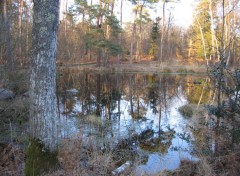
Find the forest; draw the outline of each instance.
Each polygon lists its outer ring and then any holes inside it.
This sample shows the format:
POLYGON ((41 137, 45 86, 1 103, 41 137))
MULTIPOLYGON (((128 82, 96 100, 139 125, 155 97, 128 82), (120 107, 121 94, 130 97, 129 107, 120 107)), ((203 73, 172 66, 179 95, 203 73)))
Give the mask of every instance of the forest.
MULTIPOLYGON (((144 60, 171 63, 178 60, 182 63, 215 63, 220 61, 221 55, 225 54, 227 65, 235 65, 239 63, 239 2, 236 0, 226 0, 223 5, 223 1, 196 1, 192 24, 187 29, 174 24, 174 17, 171 12, 175 9, 169 9, 173 3, 179 3, 176 1, 164 1, 160 2, 152 0, 140 1, 131 1, 131 8, 129 13, 133 17, 132 21, 123 22, 123 8, 125 8, 125 1, 102 1, 96 2, 83 0, 75 1, 71 3, 66 0, 61 3, 62 9, 59 23, 58 40, 57 63, 78 63, 93 62, 100 66, 105 66, 120 63, 138 63, 144 60), (149 10, 159 8, 159 14, 151 15, 149 10)), ((14 64, 17 66, 22 66, 29 65, 31 52, 31 45, 33 14, 32 7, 33 5, 31 1, 18 0, 17 1, 1 1, 1 48, 0 52, 1 56, 1 64, 14 64)))
POLYGON ((240 142, 240 0, 69 0, 0 0, 0 151, 0 175, 142 175, 198 175, 229 175, 236 176, 240 174, 240 142), (180 6, 183 14, 188 10, 192 10, 191 16, 181 19, 182 24, 191 18, 191 24, 181 25, 176 10, 180 6), (180 5, 186 3, 188 8, 180 5))

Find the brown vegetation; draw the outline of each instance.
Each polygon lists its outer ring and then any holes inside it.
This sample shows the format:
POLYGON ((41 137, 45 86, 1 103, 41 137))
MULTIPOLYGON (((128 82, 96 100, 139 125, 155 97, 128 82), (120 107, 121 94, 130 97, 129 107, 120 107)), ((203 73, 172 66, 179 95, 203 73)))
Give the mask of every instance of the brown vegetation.
POLYGON ((9 175, 24 175, 24 171, 25 155, 24 151, 22 150, 20 146, 11 144, 1 144, 0 147, 0 175, 6 176, 9 175))

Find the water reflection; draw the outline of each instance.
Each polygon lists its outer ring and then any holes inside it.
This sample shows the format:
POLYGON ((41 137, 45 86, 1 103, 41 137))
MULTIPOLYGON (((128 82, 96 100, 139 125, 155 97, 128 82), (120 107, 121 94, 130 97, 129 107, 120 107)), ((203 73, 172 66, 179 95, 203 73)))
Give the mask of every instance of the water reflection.
POLYGON ((189 121, 181 116, 178 111, 179 107, 189 102, 192 103, 200 102, 196 100, 202 96, 200 103, 206 102, 209 94, 201 88, 205 79, 190 77, 192 76, 185 77, 173 75, 158 75, 154 74, 150 75, 134 74, 80 74, 66 73, 59 80, 59 107, 61 114, 59 126, 61 126, 60 134, 62 138, 71 137, 80 131, 84 136, 93 138, 96 144, 103 148, 116 146, 118 142, 124 139, 132 139, 131 144, 135 146, 138 154, 145 158, 145 162, 139 163, 137 170, 137 174, 146 173, 154 174, 164 169, 176 169, 179 165, 181 159, 196 159, 191 154, 191 140, 193 140, 192 134, 188 128, 189 121), (152 133, 144 138, 139 138, 147 129, 152 133), (134 135, 139 137, 132 138, 134 135))

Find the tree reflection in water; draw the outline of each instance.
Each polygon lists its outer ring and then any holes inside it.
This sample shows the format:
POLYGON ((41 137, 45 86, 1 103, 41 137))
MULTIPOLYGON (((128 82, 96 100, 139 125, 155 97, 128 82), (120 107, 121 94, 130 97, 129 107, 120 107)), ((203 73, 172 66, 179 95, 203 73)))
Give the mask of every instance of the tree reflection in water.
MULTIPOLYGON (((191 100, 193 92, 195 98, 202 95, 204 100, 209 98, 207 93, 202 94, 202 88, 195 89, 194 80, 200 80, 203 78, 187 77, 172 75, 160 75, 154 74, 150 75, 140 74, 100 74, 80 73, 78 74, 69 72, 59 82, 59 96, 63 105, 67 103, 71 105, 71 108, 67 107, 67 112, 61 104, 62 111, 67 113, 68 119, 75 119, 75 133, 80 131, 87 136, 94 137, 95 144, 100 146, 100 148, 113 148, 122 140, 127 140, 128 147, 132 145, 138 145, 137 150, 145 152, 160 154, 159 156, 174 157, 178 158, 176 162, 169 166, 165 166, 166 168, 177 168, 180 162, 180 158, 192 158, 191 153, 191 145, 185 139, 181 138, 179 134, 183 133, 192 136, 187 128, 188 121, 181 116, 177 109, 191 100), (68 90, 73 88, 80 92, 71 97, 64 93, 68 90), (147 130, 152 131, 152 135, 142 139, 139 137, 147 130), (175 150, 182 150, 181 154, 173 152, 180 152, 175 150)), ((72 132, 67 133, 70 137, 74 132, 72 129, 68 129, 72 132)), ((151 156, 146 164, 154 164, 148 162, 151 160, 151 156)), ((139 167, 144 170, 142 166, 139 167)), ((160 163, 156 162, 155 165, 160 163)), ((60 125, 65 126, 65 124, 60 125)))

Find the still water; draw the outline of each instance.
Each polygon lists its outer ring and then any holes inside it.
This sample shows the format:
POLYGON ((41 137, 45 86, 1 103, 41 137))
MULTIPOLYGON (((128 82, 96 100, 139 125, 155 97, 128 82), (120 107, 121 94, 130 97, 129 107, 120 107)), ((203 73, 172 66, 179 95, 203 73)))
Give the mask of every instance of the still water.
POLYGON ((190 160, 198 160, 193 154, 193 145, 194 139, 190 128, 192 124, 191 119, 185 118, 179 113, 178 108, 184 105, 189 104, 203 103, 208 100, 208 91, 203 92, 203 87, 204 77, 184 76, 177 75, 137 74, 89 74, 67 73, 59 77, 58 93, 60 116, 60 138, 72 138, 80 133, 87 139, 91 138, 100 149, 109 148, 114 148, 122 140, 130 139, 134 136, 140 136, 141 140, 130 140, 131 149, 135 151, 139 159, 135 161, 137 176, 144 173, 151 174, 156 174, 165 169, 170 170, 178 168, 181 160, 185 159, 190 160), (148 131, 150 135, 142 137, 148 131), (199 102, 200 96, 202 100, 199 102))

